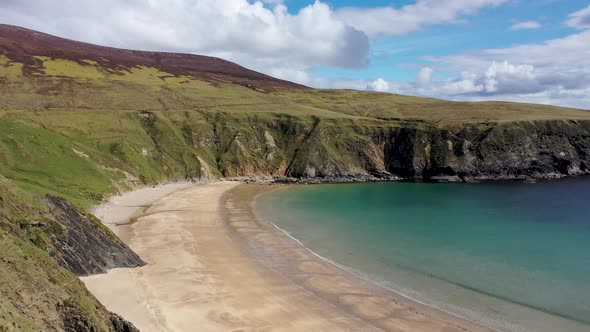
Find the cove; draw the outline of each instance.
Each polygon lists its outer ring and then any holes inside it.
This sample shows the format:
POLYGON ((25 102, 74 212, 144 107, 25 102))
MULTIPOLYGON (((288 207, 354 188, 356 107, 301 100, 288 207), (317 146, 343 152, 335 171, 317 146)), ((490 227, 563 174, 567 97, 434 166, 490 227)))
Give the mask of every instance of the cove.
POLYGON ((259 214, 303 243, 306 247, 325 258, 353 272, 415 300, 504 331, 590 331, 590 230, 589 177, 534 184, 510 183, 460 184, 388 183, 296 186, 263 195, 255 203, 259 214))

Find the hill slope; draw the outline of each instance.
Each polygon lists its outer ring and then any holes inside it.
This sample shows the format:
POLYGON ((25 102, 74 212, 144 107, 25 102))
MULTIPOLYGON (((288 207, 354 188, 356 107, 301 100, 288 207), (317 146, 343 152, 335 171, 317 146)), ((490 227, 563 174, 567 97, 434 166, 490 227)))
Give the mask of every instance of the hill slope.
POLYGON ((143 185, 177 179, 256 176, 290 177, 310 181, 348 181, 399 178, 445 181, 472 181, 484 179, 532 179, 586 174, 590 173, 590 112, 547 106, 495 102, 463 103, 379 93, 337 90, 316 90, 260 74, 220 59, 193 55, 122 50, 76 42, 17 27, 0 25, 0 248, 0 270, 7 281, 0 285, 0 330, 63 330, 68 323, 92 326, 97 330, 112 330, 121 322, 109 313, 77 282, 75 274, 93 273, 117 266, 137 266, 143 263, 95 220, 83 211, 111 194, 143 185), (109 263, 98 260, 105 250, 120 258, 109 263), (95 240, 108 246, 78 246, 95 240), (41 299, 35 295, 40 288, 48 290, 41 299))
POLYGON ((23 74, 35 75, 40 73, 39 66, 43 64, 40 58, 47 57, 69 61, 84 66, 93 65, 111 74, 122 75, 132 67, 151 67, 178 76, 184 75, 211 81, 228 82, 245 85, 251 85, 257 88, 277 88, 281 87, 302 88, 296 84, 276 79, 266 75, 246 69, 234 63, 217 58, 198 55, 171 53, 138 51, 104 47, 57 37, 40 32, 14 26, 0 24, 0 51, 8 58, 15 62, 23 64, 23 74))
POLYGON ((340 90, 316 90, 258 73, 221 59, 196 55, 126 50, 99 46, 73 41, 22 28, 0 24, 0 109, 27 110, 71 109, 118 110, 202 110, 238 113, 287 113, 293 115, 313 115, 329 117, 355 117, 428 121, 433 123, 564 119, 590 119, 590 112, 547 106, 498 102, 464 103, 380 93, 340 90))

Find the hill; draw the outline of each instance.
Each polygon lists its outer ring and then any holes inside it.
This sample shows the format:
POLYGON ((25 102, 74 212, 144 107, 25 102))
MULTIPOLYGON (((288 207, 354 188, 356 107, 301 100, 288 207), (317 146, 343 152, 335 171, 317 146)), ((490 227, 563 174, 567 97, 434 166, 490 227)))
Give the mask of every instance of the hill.
MULTIPOLYGON (((260 88, 301 88, 301 86, 290 82, 279 80, 263 74, 246 69, 234 63, 217 58, 190 54, 137 51, 105 47, 74 41, 19 27, 0 24, 0 49, 5 56, 12 61, 22 64, 23 74, 34 76, 42 74, 44 70, 39 70, 43 65, 44 59, 50 58, 62 60, 52 68, 58 70, 53 74, 59 74, 59 64, 66 66, 78 64, 83 67, 94 67, 96 75, 101 70, 104 74, 123 75, 128 73, 130 68, 137 67, 148 67, 172 74, 171 76, 190 76, 212 82, 227 82, 260 88)), ((60 73, 72 77, 76 74, 64 71, 60 73)), ((90 68, 86 68, 89 72, 94 71, 90 68)))
POLYGON ((522 179, 553 178, 590 173, 590 112, 549 106, 497 102, 465 103, 361 91, 313 89, 260 74, 224 60, 196 55, 123 50, 77 42, 13 26, 0 25, 0 270, 5 281, 0 286, 0 330, 62 330, 71 323, 97 330, 114 330, 123 323, 104 309, 77 280, 76 274, 97 273, 116 266, 138 266, 144 263, 85 210, 114 193, 168 180, 229 177, 270 178, 308 182, 403 179, 437 181, 475 181, 491 179, 522 179), (106 252, 121 258, 111 262, 97 260, 106 252))
POLYGON ((126 50, 99 46, 70 40, 18 27, 0 24, 0 85, 0 110, 88 109, 93 110, 203 110, 239 113, 287 113, 293 115, 313 115, 329 117, 358 117, 391 120, 421 120, 431 122, 467 122, 566 119, 590 119, 590 112, 547 106, 498 102, 465 103, 381 93, 343 90, 322 90, 312 89, 255 72, 221 59, 197 55, 126 50))

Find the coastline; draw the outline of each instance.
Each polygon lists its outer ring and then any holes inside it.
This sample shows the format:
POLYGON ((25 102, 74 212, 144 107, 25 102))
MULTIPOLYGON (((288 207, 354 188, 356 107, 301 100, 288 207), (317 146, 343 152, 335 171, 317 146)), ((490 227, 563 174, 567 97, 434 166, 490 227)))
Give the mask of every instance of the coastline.
MULTIPOLYGON (((486 292, 485 288, 473 288, 466 284, 456 283, 451 279, 444 279, 434 274, 398 274, 399 269, 393 273, 392 268, 388 270, 378 269, 371 265, 371 259, 359 262, 358 257, 368 259, 367 253, 353 243, 347 244, 348 240, 362 244, 367 238, 361 230, 357 239, 355 232, 348 232, 338 227, 355 229, 355 221, 359 221, 358 215, 349 219, 343 213, 325 223, 331 226, 323 228, 314 224, 325 224, 317 221, 315 216, 329 218, 319 206, 311 206, 310 202, 331 194, 318 188, 323 194, 310 196, 314 198, 302 201, 302 194, 285 195, 277 194, 278 199, 272 194, 254 199, 253 208, 262 220, 272 226, 319 258, 360 278, 408 299, 442 311, 463 319, 469 320, 500 331, 586 331, 588 326, 585 320, 563 314, 558 311, 551 311, 542 306, 535 306, 498 293, 486 292), (362 254, 356 256, 348 250, 354 251, 356 247, 362 254), (308 206, 317 213, 303 213, 308 206), (281 200, 291 202, 282 205, 281 200)), ((306 193, 304 186, 283 186, 296 193, 299 189, 306 193)), ((386 255, 382 252, 374 252, 374 257, 386 255)), ((511 285, 504 285, 502 289, 510 289, 511 285)), ((531 185, 519 184, 523 189, 531 185)), ((329 206, 333 209, 331 202, 326 202, 329 206)), ((398 266, 389 262, 391 266, 398 266)))
MULTIPOLYGON (((113 269, 104 274, 80 277, 80 279, 97 299, 112 312, 117 312, 128 321, 132 321, 134 325, 142 331, 165 331, 156 312, 146 303, 143 291, 138 285, 142 272, 141 268, 127 268, 113 269)), ((149 207, 160 199, 177 191, 190 187, 195 183, 181 181, 162 184, 141 188, 112 197, 106 202, 91 209, 90 212, 96 216, 100 221, 110 229, 126 244, 130 245, 133 229, 132 220, 142 215, 149 207)))
POLYGON ((224 179, 227 181, 235 181, 247 184, 299 185, 334 184, 352 184, 365 183, 398 182, 433 183, 462 183, 467 184, 488 183, 519 182, 531 184, 572 179, 583 177, 590 177, 590 173, 570 174, 565 174, 553 172, 528 175, 509 175, 511 174, 499 175, 483 174, 476 176, 461 177, 456 175, 450 176, 436 176, 427 178, 417 177, 403 177, 388 173, 376 174, 358 174, 340 175, 321 177, 304 177, 274 176, 270 175, 264 176, 248 176, 230 177, 224 179))
POLYGON ((226 194, 224 201, 226 216, 230 227, 243 240, 247 243, 251 253, 267 266, 324 300, 330 302, 371 325, 385 331, 495 331, 495 330, 417 301, 388 288, 378 285, 353 271, 314 252, 288 233, 256 212, 255 202, 258 197, 274 191, 290 187, 290 185, 247 185, 235 188, 226 194), (248 219, 250 223, 245 223, 243 219, 248 219))
POLYGON ((122 239, 149 264, 141 268, 112 270, 108 274, 82 278, 93 294, 110 310, 123 316, 142 331, 190 331, 198 327, 204 331, 245 330, 250 331, 269 330, 292 331, 310 328, 318 330, 372 331, 376 329, 302 290, 275 272, 266 268, 244 250, 243 244, 233 239, 220 216, 220 197, 228 190, 240 184, 230 182, 219 182, 210 184, 189 186, 162 198, 145 210, 135 223, 116 227, 122 239))
POLYGON ((262 196, 278 190, 285 189, 295 186, 301 186, 307 184, 286 184, 282 186, 276 185, 277 188, 272 190, 262 190, 262 192, 252 198, 252 210, 259 220, 267 223, 296 243, 318 259, 341 270, 357 279, 370 284, 373 287, 381 288, 381 294, 385 296, 392 296, 396 298, 400 297, 408 300, 412 303, 432 309, 460 320, 472 323, 482 328, 486 328, 491 331, 501 331, 505 329, 512 331, 529 331, 522 327, 505 322, 493 321, 484 322, 483 320, 471 320, 468 317, 473 315, 448 311, 439 303, 423 301, 412 295, 396 288, 377 281, 364 273, 363 271, 357 270, 341 264, 317 253, 305 245, 302 241, 295 237, 286 230, 280 227, 271 221, 273 215, 266 214, 256 207, 256 201, 262 196), (500 327, 495 325, 506 325, 500 327))
POLYGON ((137 204, 121 204, 125 199, 116 200, 121 205, 127 205, 125 215, 118 209, 99 208, 94 210, 102 220, 110 220, 123 225, 113 226, 119 236, 149 264, 144 267, 133 269, 115 269, 106 274, 82 278, 90 290, 108 309, 121 315, 133 323, 142 331, 185 331, 198 326, 203 330, 212 331, 232 329, 254 330, 265 329, 295 331, 304 329, 323 330, 364 331, 381 330, 390 331, 492 331, 486 328, 413 301, 368 282, 317 256, 271 225, 259 220, 252 209, 252 202, 256 195, 279 187, 264 185, 246 185, 229 182, 220 182, 206 185, 183 184, 178 187, 159 190, 160 198, 138 216, 138 210, 150 203, 137 201, 144 195, 131 195, 137 204), (137 217, 137 223, 125 223, 122 217, 137 217))

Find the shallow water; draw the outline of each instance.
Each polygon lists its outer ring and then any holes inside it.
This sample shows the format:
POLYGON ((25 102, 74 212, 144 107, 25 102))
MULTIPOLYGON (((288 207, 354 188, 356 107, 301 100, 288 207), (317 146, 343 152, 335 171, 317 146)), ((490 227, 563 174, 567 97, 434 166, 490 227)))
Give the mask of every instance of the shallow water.
POLYGON ((414 299, 503 331, 590 331, 590 178, 582 178, 531 185, 516 183, 470 184, 386 183, 300 186, 274 192, 258 198, 257 207, 265 217, 289 233, 318 254, 376 282, 414 299))

